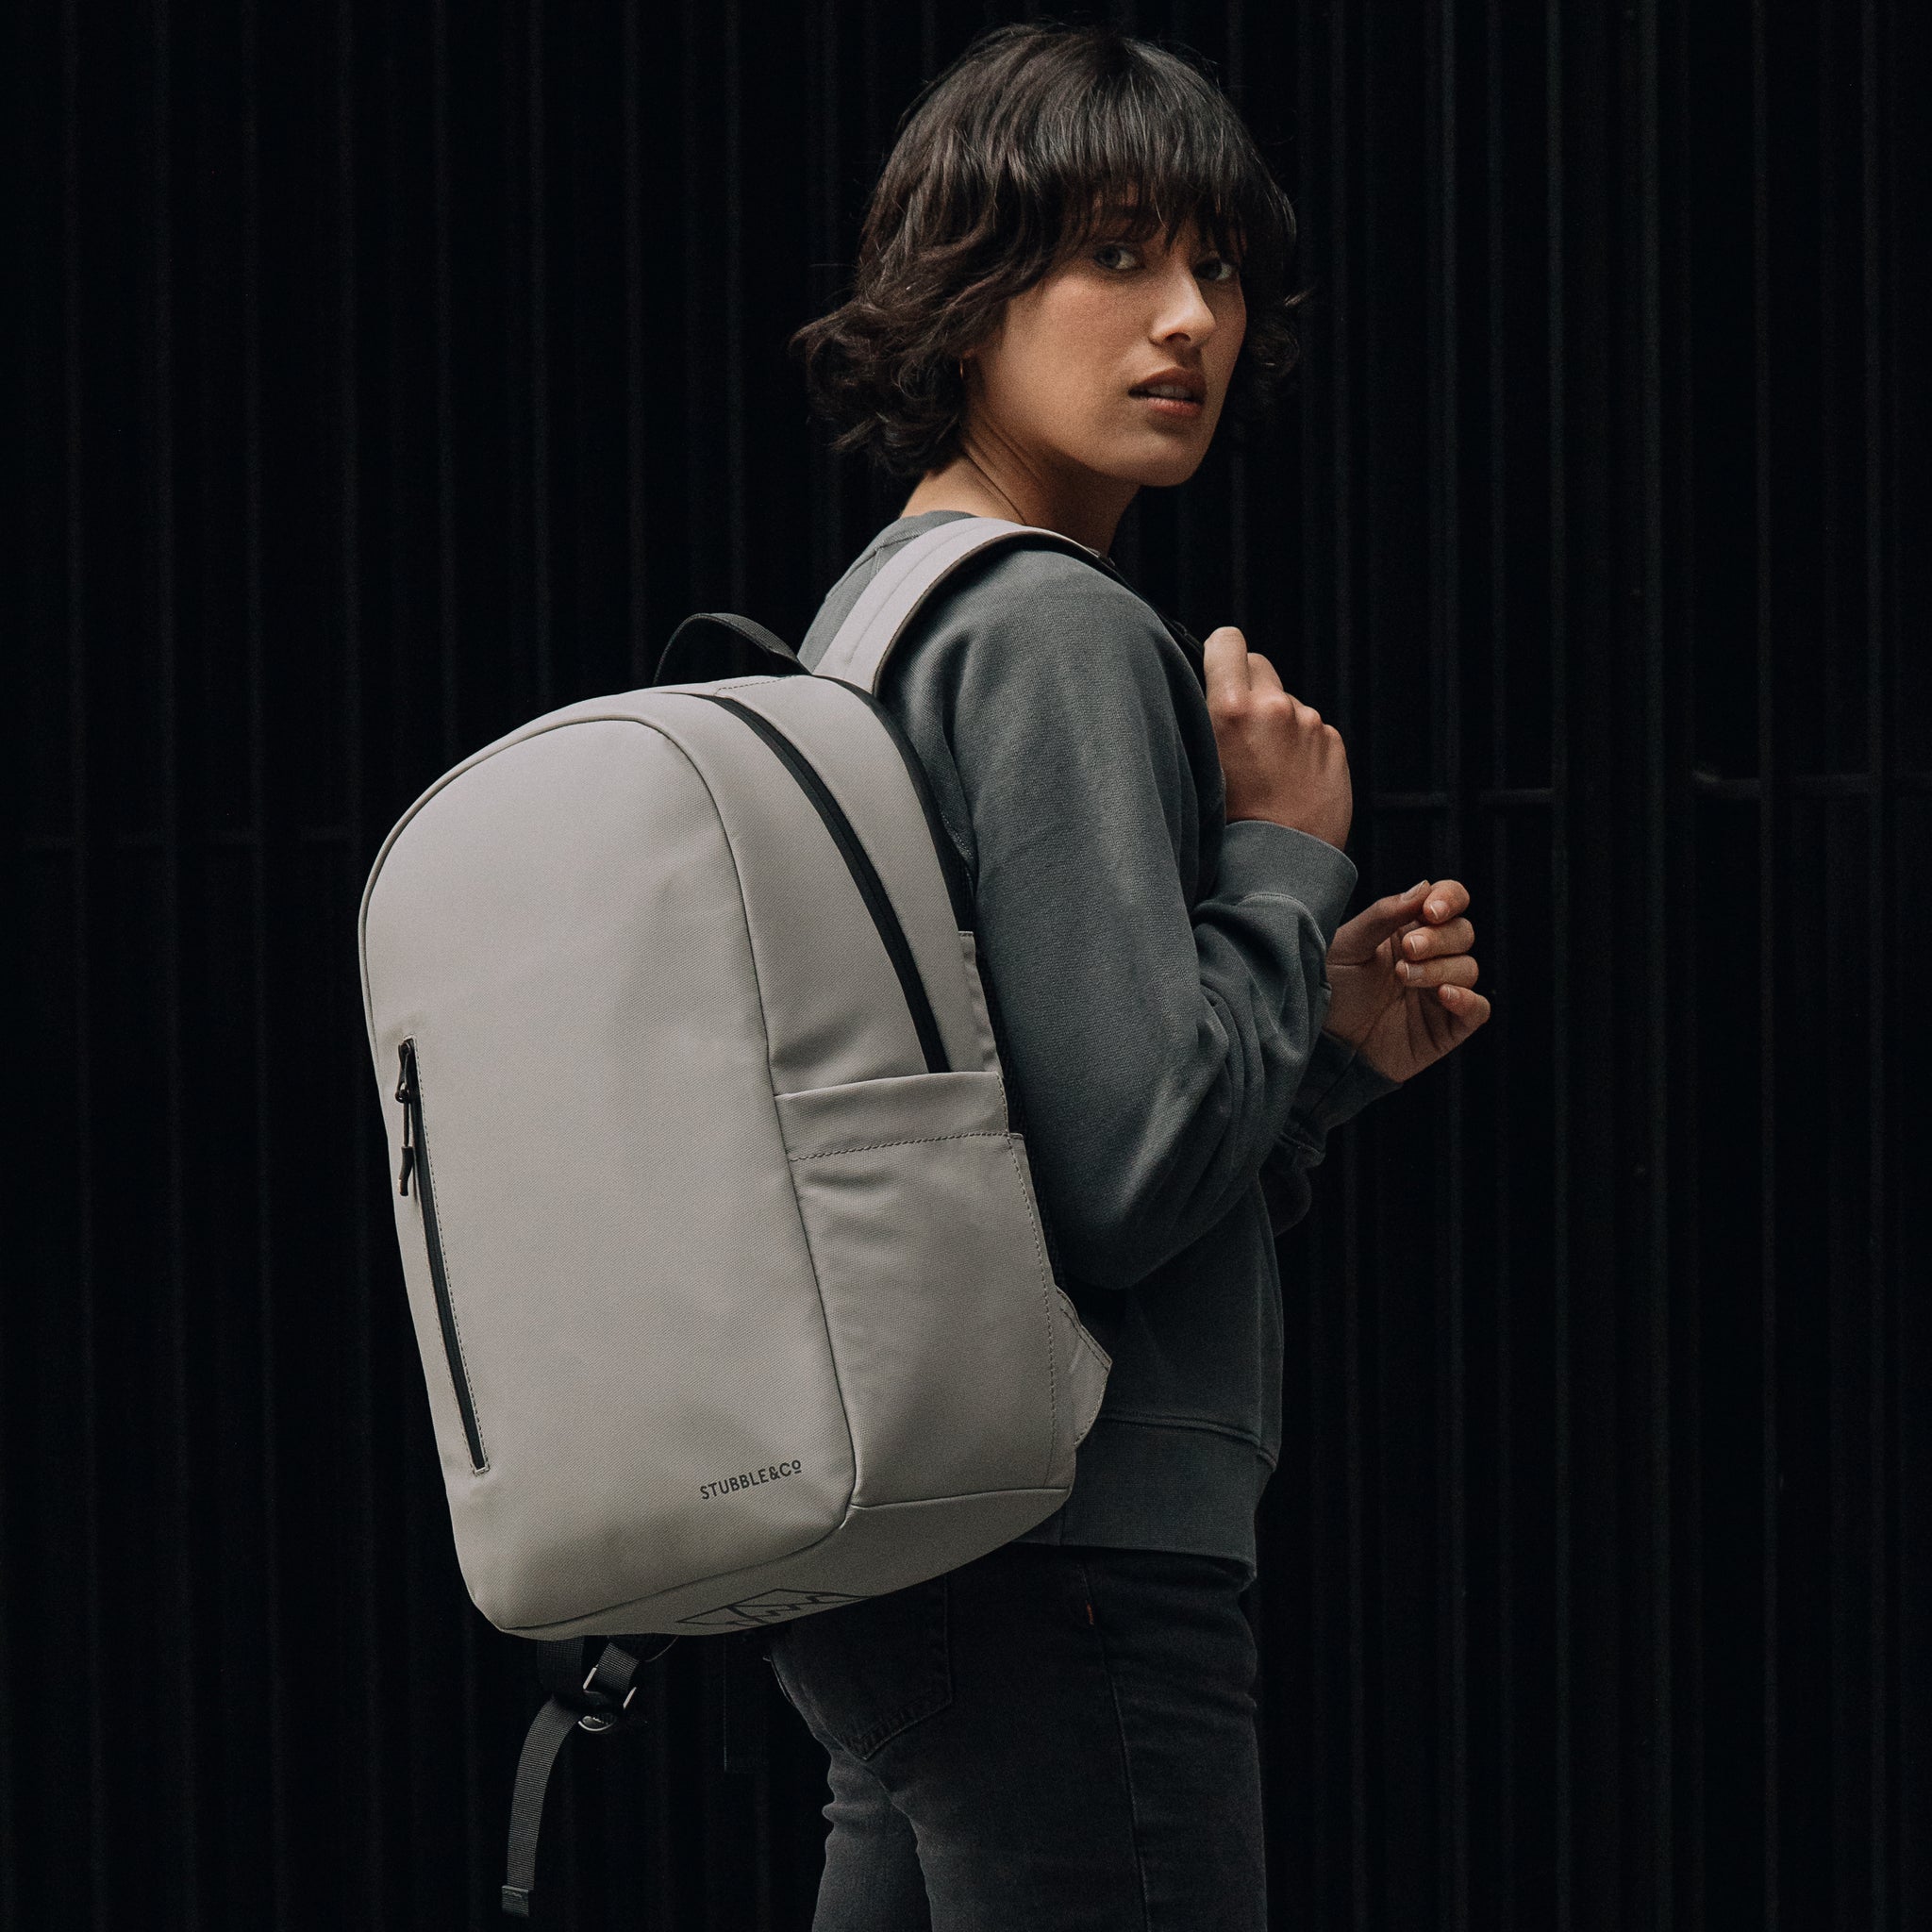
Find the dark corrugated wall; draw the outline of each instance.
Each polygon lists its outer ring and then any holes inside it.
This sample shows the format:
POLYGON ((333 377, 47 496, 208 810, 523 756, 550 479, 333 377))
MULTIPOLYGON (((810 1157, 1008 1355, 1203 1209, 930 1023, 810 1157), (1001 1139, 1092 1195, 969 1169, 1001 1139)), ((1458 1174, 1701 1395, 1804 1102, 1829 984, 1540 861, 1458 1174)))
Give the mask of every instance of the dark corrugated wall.
MULTIPOLYGON (((1363 898, 1429 874, 1467 879, 1494 1021, 1460 1056, 1347 1130, 1283 1257, 1291 1343, 1285 1460, 1264 1507, 1264 1733, 1281 1926, 1921 1928, 1932 1924, 1932 1268, 1907 1220, 1928 1171, 1932 661, 1926 650, 1927 18, 1901 0, 1125 9, 1209 57, 1299 203, 1311 285, 1306 373, 1277 427, 1131 512, 1115 554, 1196 632, 1238 621, 1350 742, 1363 898)), ((904 498, 823 455, 782 339, 837 297, 865 194, 904 103, 997 11, 958 7, 159 4, 115 9, 36 2, 8 13, 11 668, 21 705, 15 1241, 0 1310, 0 1921, 59 1928, 491 1925, 509 1773, 535 1685, 459 1585, 401 1291, 355 975, 353 910, 378 839, 422 786, 460 755, 544 707, 640 681, 689 609, 738 608, 795 637, 842 564, 904 498)), ((780 1705, 761 1774, 720 1773, 720 1645, 674 1651, 642 1736, 580 1743, 555 1798, 544 1903, 558 1926, 804 1927, 818 1860, 816 1754, 780 1705)))

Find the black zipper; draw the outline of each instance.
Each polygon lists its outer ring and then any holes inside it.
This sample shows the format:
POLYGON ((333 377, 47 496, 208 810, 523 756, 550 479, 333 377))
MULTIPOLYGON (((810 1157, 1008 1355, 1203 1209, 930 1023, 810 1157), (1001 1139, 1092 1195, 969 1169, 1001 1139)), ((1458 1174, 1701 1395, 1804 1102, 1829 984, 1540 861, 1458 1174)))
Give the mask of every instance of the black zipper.
POLYGON ((399 1047, 399 1079, 394 1097, 404 1105, 403 1142, 399 1177, 399 1194, 408 1195, 412 1173, 416 1177, 430 1273, 447 1365, 459 1408, 473 1471, 480 1473, 487 1467, 472 1394, 461 1356, 434 1201, 432 1173, 428 1160, 413 1039, 406 1039, 399 1047))
POLYGON ((732 712, 752 728, 776 755, 813 805, 838 848, 881 939, 901 987, 928 1072, 951 1071, 939 1028, 906 933, 880 877, 853 825, 821 776, 795 744, 759 713, 731 698, 708 692, 690 692, 732 712))

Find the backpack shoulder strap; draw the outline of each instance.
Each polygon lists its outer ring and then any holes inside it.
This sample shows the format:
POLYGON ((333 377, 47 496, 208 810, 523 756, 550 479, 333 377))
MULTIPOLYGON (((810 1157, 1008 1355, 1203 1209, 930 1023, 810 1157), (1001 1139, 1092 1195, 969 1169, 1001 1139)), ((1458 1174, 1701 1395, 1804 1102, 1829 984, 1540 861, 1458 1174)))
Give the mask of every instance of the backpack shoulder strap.
POLYGON ((941 582, 970 558, 993 546, 1022 541, 1050 545, 1073 554, 1125 583, 1117 569, 1098 552, 1058 531, 992 518, 974 517, 952 521, 918 535, 900 547, 866 587, 813 669, 815 675, 836 678, 875 694, 888 659, 917 609, 941 582))

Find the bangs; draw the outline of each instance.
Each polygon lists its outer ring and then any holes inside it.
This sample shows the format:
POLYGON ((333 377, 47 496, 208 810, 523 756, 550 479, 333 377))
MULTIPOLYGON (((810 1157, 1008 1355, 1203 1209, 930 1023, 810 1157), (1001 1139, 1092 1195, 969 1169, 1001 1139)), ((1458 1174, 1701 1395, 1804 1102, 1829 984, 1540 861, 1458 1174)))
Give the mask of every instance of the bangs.
POLYGON ((1240 262, 1251 287, 1258 280, 1264 294, 1278 288, 1295 242, 1292 209, 1231 104, 1195 65, 1123 36, 1100 35, 1065 44, 1060 60, 1034 58, 990 93, 981 153, 988 165, 982 191, 1015 215, 1013 225, 1055 263, 1105 234, 1141 243, 1158 234, 1171 246, 1191 221, 1204 243, 1240 262))
POLYGON ((1293 247, 1292 211, 1241 128, 1238 141, 1227 139, 1231 113, 1218 92, 1174 85, 1175 76, 1134 64, 1114 85, 1099 87, 1067 104, 1064 127, 1041 125, 1045 225, 1056 232, 1056 256, 1078 250, 1106 235, 1141 244, 1158 234, 1171 247, 1191 221, 1201 240, 1219 254, 1278 272, 1293 247))

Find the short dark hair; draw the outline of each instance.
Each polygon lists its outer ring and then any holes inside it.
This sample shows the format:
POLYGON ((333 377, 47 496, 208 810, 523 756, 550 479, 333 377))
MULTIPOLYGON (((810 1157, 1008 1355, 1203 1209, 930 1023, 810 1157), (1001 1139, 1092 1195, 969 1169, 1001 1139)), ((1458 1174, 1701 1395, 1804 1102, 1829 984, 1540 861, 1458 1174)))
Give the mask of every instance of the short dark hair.
POLYGON ((1191 54, 1108 28, 1037 20, 998 26, 980 37, 908 107, 868 207, 849 300, 796 331, 787 346, 803 359, 813 409, 842 426, 833 447, 865 453, 890 475, 917 477, 955 454, 965 400, 957 358, 978 342, 1008 299, 1035 285, 1108 223, 1110 231, 1142 242, 1158 228, 1172 246, 1191 216, 1208 244, 1239 261, 1248 319, 1226 405, 1231 418, 1252 418, 1272 400, 1299 357, 1292 311, 1305 296, 1283 294, 1296 233, 1293 210, 1235 108, 1191 54))

